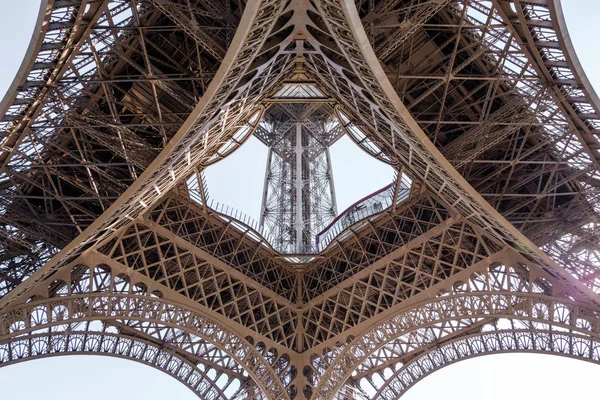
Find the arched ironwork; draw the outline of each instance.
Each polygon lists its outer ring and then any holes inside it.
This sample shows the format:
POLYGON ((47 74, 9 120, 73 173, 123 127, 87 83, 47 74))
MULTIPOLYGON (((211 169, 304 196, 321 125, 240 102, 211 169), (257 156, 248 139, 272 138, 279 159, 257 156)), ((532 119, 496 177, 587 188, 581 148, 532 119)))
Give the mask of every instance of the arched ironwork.
MULTIPOLYGON (((527 353, 552 354, 600 364, 600 345, 597 338, 593 336, 561 329, 549 330, 544 330, 540 328, 530 329, 525 326, 521 329, 496 329, 492 328, 487 331, 447 341, 442 345, 428 349, 421 355, 403 365, 396 365, 390 369, 391 376, 380 385, 371 386, 376 392, 373 399, 396 399, 401 396, 415 384, 430 374, 442 368, 470 358, 494 354, 507 353, 527 353)), ((505 319, 500 322, 516 325, 526 325, 520 320, 516 321, 505 319)))
POLYGON ((41 333, 34 333, 15 337, 0 343, 0 367, 35 359, 69 355, 98 355, 122 358, 147 365, 166 373, 176 379, 203 399, 212 399, 243 398, 244 394, 243 387, 246 378, 237 374, 227 375, 206 365, 200 366, 171 350, 159 347, 154 343, 138 338, 122 335, 116 332, 92 330, 88 330, 85 322, 83 327, 75 325, 76 330, 72 330, 69 324, 64 325, 70 329, 61 330, 56 327, 41 333), (223 391, 228 389, 233 390, 228 397, 223 391))
MULTIPOLYGON (((448 340, 450 344, 464 337, 487 335, 489 328, 502 330, 507 321, 515 321, 521 325, 514 329, 526 332, 556 330, 558 334, 587 340, 594 349, 599 338, 597 331, 600 316, 598 308, 581 305, 567 297, 552 296, 544 278, 534 279, 529 268, 521 264, 506 266, 494 263, 490 265, 486 273, 476 272, 464 280, 456 280, 450 285, 451 291, 441 291, 437 298, 401 311, 358 337, 349 339, 348 345, 339 344, 336 348, 324 350, 323 355, 315 357, 313 365, 316 369, 313 398, 331 399, 335 396, 352 374, 370 369, 374 371, 383 365, 393 365, 406 358, 411 368, 419 368, 419 364, 411 364, 410 354, 421 352, 426 352, 431 348, 443 348, 448 340)), ((551 345, 539 346, 538 351, 555 351, 551 345)), ((572 355, 578 355, 579 350, 571 347, 572 355)))
POLYGON ((273 358, 272 352, 260 344, 254 345, 217 322, 183 306, 171 303, 160 298, 160 293, 148 291, 148 287, 142 282, 129 282, 126 276, 113 276, 109 267, 101 265, 91 269, 82 264, 71 268, 70 279, 63 281, 54 281, 49 284, 47 290, 51 297, 36 296, 25 304, 0 315, 0 341, 13 341, 43 332, 56 332, 66 327, 100 321, 108 326, 114 325, 121 332, 125 331, 152 339, 177 350, 180 357, 191 356, 198 357, 200 362, 205 358, 225 371, 231 369, 239 375, 245 372, 254 380, 261 391, 269 397, 277 396, 284 398, 288 395, 274 367, 280 373, 290 367, 285 361, 285 356, 273 358))

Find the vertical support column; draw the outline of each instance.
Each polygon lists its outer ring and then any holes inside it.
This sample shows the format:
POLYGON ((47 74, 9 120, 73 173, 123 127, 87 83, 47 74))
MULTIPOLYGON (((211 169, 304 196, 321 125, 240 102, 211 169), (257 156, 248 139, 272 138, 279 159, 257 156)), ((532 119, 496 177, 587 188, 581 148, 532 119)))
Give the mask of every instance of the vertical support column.
MULTIPOLYGON (((300 354, 304 352, 304 334, 305 330, 302 316, 301 314, 296 325, 296 352, 300 354)), ((301 309, 304 307, 303 293, 304 285, 304 272, 296 271, 295 275, 298 283, 296 287, 297 295, 297 299, 296 303, 298 308, 301 309)))
POLYGON ((302 175, 303 165, 302 127, 301 122, 296 122, 296 134, 295 153, 296 157, 295 168, 295 189, 296 193, 295 200, 295 220, 296 242, 296 249, 297 253, 303 253, 303 232, 304 228, 303 207, 303 188, 304 184, 302 175))
POLYGON ((297 372, 296 378, 294 379, 293 383, 296 387, 298 391, 297 399, 304 399, 308 400, 312 395, 313 389, 309 381, 311 378, 311 374, 314 372, 310 366, 310 354, 305 352, 301 353, 295 354, 291 357, 291 361, 296 368, 297 372))
POLYGON ((259 225, 261 232, 264 228, 265 218, 266 217, 268 196, 269 188, 269 184, 271 176, 271 165, 273 154, 272 148, 269 146, 268 151, 267 162, 264 181, 262 201, 260 219, 259 225))
POLYGON ((315 252, 315 237, 337 214, 331 159, 326 143, 328 143, 324 126, 322 111, 317 113, 314 108, 307 109, 301 104, 274 105, 265 115, 272 127, 271 138, 263 141, 269 148, 267 167, 265 174, 260 222, 261 229, 275 249, 283 253, 306 254, 315 252), (312 123, 311 118, 315 112, 318 123, 312 123))

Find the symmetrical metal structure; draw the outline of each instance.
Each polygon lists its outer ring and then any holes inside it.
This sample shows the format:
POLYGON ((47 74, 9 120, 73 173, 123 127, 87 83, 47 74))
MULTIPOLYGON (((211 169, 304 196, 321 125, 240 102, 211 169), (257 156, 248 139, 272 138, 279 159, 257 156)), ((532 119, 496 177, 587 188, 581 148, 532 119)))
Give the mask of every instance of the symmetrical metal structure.
POLYGON ((328 399, 398 398, 418 380, 451 363, 479 355, 515 351, 555 353, 600 363, 600 271, 599 267, 600 103, 576 59, 557 0, 220 0, 43 0, 36 31, 21 69, 1 105, 0 192, 0 363, 4 365, 40 357, 73 353, 113 355, 149 364, 175 377, 203 398, 328 399), (277 243, 243 220, 210 208, 201 171, 234 151, 253 133, 270 147, 262 221, 277 243), (335 204, 326 147, 342 134, 348 134, 362 149, 398 170, 394 183, 335 218, 335 204))
MULTIPOLYGON (((316 235, 337 213, 332 169, 329 148, 344 132, 336 117, 333 108, 327 104, 311 103, 287 103, 291 100, 288 95, 284 98, 278 93, 277 99, 285 99, 285 103, 272 105, 262 122, 258 125, 256 135, 269 147, 260 225, 273 235, 270 242, 276 250, 282 253, 311 253, 317 250, 315 246, 316 235)), ((313 92, 315 94, 322 97, 322 93, 313 92)), ((287 86, 281 91, 287 93, 287 86)), ((289 94, 296 95, 296 90, 289 94)), ((299 89, 296 84, 293 89, 299 89)))

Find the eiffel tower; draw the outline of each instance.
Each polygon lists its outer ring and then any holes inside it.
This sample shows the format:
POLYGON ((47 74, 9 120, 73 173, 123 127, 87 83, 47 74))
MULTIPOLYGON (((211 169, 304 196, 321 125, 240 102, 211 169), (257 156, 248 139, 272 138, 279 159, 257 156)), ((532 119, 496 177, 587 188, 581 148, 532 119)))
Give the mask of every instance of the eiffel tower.
POLYGON ((600 363, 600 248, 599 244, 600 104, 572 49, 559 0, 43 0, 34 34, 24 62, 1 105, 0 196, 0 365, 68 353, 112 355, 150 365, 176 378, 203 399, 396 399, 422 378, 447 365, 470 357, 501 352, 551 353, 600 363), (252 135, 266 145, 269 153, 259 222, 211 201, 203 171, 233 153, 252 135), (344 211, 337 210, 329 147, 346 134, 363 150, 396 170, 393 182, 344 211))

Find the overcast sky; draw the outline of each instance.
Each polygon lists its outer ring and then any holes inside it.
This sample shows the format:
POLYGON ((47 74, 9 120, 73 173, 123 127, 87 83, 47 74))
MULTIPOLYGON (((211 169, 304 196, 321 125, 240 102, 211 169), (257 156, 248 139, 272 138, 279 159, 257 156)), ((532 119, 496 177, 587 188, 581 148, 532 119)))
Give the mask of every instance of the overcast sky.
MULTIPOLYGON (((600 372, 600 367, 589 363, 555 356, 524 354, 505 354, 476 358, 455 364, 431 375, 419 383, 402 398, 408 400, 443 398, 447 400, 526 400, 537 399, 554 400, 583 397, 598 398, 595 380, 600 372)), ((0 399, 91 400, 132 400, 196 399, 195 395, 173 378, 144 365, 120 359, 95 356, 66 356, 32 361, 10 366, 0 369, 0 399)), ((211 196, 220 202, 224 201, 258 219, 266 153, 261 144, 254 140, 224 162, 211 167, 207 177, 211 196)), ((389 169, 366 156, 346 138, 332 149, 333 167, 340 211, 361 197, 389 183, 393 176, 389 169)), ((39 6, 39 0, 1 0, 0 8, 0 95, 6 91, 14 76, 27 47, 39 6)), ((598 52, 598 22, 600 18, 600 0, 563 0, 563 6, 572 38, 580 60, 593 85, 600 89, 600 56, 598 52)))

